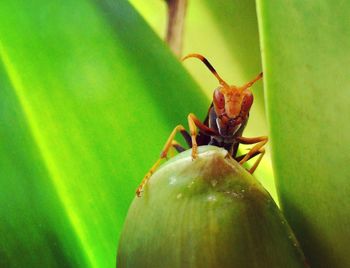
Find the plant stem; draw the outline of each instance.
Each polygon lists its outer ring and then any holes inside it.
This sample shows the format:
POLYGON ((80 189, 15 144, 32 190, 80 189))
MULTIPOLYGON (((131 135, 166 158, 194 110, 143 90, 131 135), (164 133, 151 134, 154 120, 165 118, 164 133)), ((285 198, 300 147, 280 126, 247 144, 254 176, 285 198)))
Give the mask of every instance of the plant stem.
POLYGON ((166 0, 168 8, 168 22, 166 36, 166 41, 176 56, 181 57, 183 38, 184 26, 184 22, 186 13, 187 5, 187 0, 166 0))

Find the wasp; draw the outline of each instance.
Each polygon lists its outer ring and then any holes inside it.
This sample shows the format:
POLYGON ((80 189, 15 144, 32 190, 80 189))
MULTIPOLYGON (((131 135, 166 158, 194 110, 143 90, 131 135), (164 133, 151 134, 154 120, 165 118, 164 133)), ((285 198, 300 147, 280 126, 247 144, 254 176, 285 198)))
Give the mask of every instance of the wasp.
POLYGON ((145 176, 136 191, 137 196, 140 196, 143 188, 151 176, 160 164, 163 159, 167 158, 169 150, 173 147, 179 152, 185 151, 185 148, 175 141, 176 134, 180 132, 188 145, 192 150, 192 159, 195 160, 198 155, 198 146, 205 145, 212 145, 225 148, 233 158, 242 165, 255 156, 259 155, 252 167, 248 171, 252 174, 258 166, 265 152, 264 147, 268 140, 268 137, 264 136, 247 138, 242 136, 244 130, 247 124, 251 107, 253 103, 253 95, 250 89, 252 85, 263 77, 262 73, 249 82, 241 86, 229 85, 220 77, 214 68, 206 58, 199 54, 190 54, 182 59, 196 58, 203 62, 210 71, 217 79, 220 85, 213 91, 213 100, 208 110, 208 112, 203 122, 192 113, 188 115, 189 132, 185 129, 183 125, 178 125, 174 128, 164 146, 159 158, 149 171, 145 176), (241 155, 237 155, 239 144, 256 144, 245 154, 241 155))

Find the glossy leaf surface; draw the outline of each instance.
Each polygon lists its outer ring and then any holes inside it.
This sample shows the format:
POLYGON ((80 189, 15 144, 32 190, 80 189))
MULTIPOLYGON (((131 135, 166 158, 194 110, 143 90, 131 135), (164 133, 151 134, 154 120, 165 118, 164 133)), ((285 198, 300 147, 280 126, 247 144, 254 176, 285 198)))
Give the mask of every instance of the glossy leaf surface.
POLYGON ((174 126, 179 123, 186 123, 186 116, 190 111, 206 113, 206 99, 179 63, 127 2, 121 1, 2 1, 0 5, 0 52, 1 60, 0 135, 1 195, 0 262, 2 267, 115 267, 116 249, 120 230, 128 207, 137 186, 144 174, 157 158, 164 142, 174 126))

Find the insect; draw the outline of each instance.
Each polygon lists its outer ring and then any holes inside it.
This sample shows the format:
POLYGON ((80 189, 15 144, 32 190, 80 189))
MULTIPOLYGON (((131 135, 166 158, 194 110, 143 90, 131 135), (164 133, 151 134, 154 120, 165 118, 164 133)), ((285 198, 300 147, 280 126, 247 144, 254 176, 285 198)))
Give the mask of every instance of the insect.
POLYGON ((199 54, 190 54, 182 59, 196 58, 203 62, 213 75, 218 79, 220 86, 214 90, 213 96, 213 100, 203 123, 192 113, 188 114, 189 133, 182 125, 178 125, 174 128, 164 146, 159 158, 149 171, 145 176, 136 191, 137 196, 140 196, 143 188, 151 176, 160 164, 163 158, 167 158, 167 154, 171 147, 175 148, 179 153, 185 150, 181 145, 174 140, 177 133, 180 132, 191 149, 192 147, 192 157, 194 161, 198 155, 198 146, 205 145, 213 145, 225 148, 235 160, 239 162, 241 165, 259 154, 259 156, 248 172, 253 173, 259 164, 265 152, 264 146, 268 140, 267 136, 254 137, 250 138, 241 136, 249 118, 249 112, 253 102, 253 95, 249 88, 256 82, 262 78, 263 74, 261 73, 251 81, 239 87, 227 84, 218 74, 214 68, 205 57, 199 54), (256 144, 245 154, 237 156, 239 144, 256 144))

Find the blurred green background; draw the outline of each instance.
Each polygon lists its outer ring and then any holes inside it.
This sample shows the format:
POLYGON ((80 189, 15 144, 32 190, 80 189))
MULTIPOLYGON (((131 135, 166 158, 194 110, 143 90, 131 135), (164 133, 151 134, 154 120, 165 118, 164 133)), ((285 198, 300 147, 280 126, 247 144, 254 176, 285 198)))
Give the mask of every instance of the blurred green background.
MULTIPOLYGON (((0 2, 0 125, 0 267, 114 267, 119 236, 127 210, 139 182, 156 159, 171 130, 179 123, 186 125, 186 115, 191 112, 204 119, 217 80, 197 61, 179 62, 163 42, 166 20, 166 7, 163 1, 118 0, 34 1, 5 0, 0 2)), ((282 3, 278 1, 237 1, 204 1, 194 0, 189 2, 186 19, 183 54, 195 52, 205 55, 228 83, 241 85, 263 70, 269 128, 266 123, 262 82, 253 87, 255 101, 245 136, 270 135, 272 146, 255 174, 277 201, 273 176, 275 172, 281 205, 295 230, 309 260, 316 267, 349 267, 350 260, 346 253, 349 243, 349 143, 349 77, 346 69, 350 62, 350 27, 348 23, 350 4, 344 0, 334 6, 331 1, 293 1, 282 3), (273 159, 273 170, 270 161, 270 154, 273 159)))

